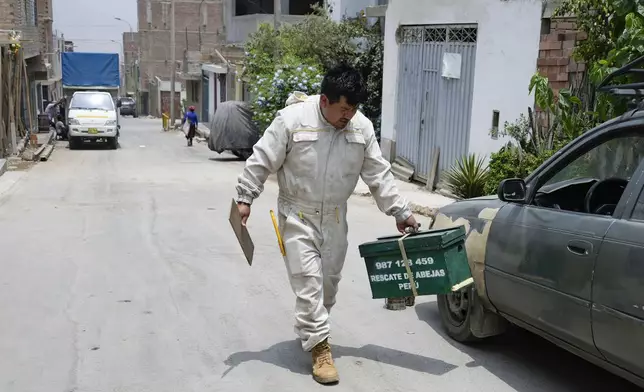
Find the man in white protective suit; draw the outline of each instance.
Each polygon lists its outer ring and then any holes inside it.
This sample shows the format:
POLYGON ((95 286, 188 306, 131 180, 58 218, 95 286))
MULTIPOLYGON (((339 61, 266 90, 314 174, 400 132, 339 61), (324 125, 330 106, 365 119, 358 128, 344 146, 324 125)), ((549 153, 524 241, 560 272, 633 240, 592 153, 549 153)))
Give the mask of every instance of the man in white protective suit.
POLYGON ((270 174, 276 173, 280 190, 278 199, 279 227, 286 253, 285 262, 292 288, 296 296, 295 315, 295 330, 301 340, 303 349, 312 352, 313 378, 321 384, 336 383, 339 377, 332 358, 328 339, 330 335, 329 314, 335 302, 348 244, 347 235, 347 203, 360 177, 369 187, 380 210, 395 218, 398 230, 401 234, 409 227, 415 229, 419 227, 405 199, 399 195, 389 163, 383 158, 376 139, 372 122, 356 109, 367 98, 364 83, 359 71, 347 65, 340 65, 328 71, 321 85, 321 94, 309 97, 300 93, 292 94, 287 103, 287 107, 281 110, 255 146, 236 187, 238 207, 245 225, 250 213, 250 206, 263 190, 265 181, 270 174))

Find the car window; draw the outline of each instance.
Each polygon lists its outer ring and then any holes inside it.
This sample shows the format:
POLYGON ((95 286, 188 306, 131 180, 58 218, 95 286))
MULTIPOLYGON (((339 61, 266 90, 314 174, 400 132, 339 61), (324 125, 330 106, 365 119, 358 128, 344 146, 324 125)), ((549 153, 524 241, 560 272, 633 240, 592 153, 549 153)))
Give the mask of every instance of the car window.
POLYGON ((73 97, 70 105, 70 109, 85 109, 89 110, 93 109, 98 110, 114 110, 114 103, 110 95, 102 94, 78 94, 73 97))
POLYGON ((629 136, 617 138, 610 140, 595 147, 577 158, 561 170, 543 185, 551 185, 571 180, 582 179, 589 179, 602 180, 615 177, 629 180, 633 175, 644 155, 644 135, 633 135, 629 136))
POLYGON ((542 185, 537 188, 531 203, 539 207, 554 209, 578 213, 587 213, 595 215, 613 216, 629 182, 635 173, 644 156, 644 133, 639 129, 627 129, 618 133, 604 134, 601 139, 592 140, 580 149, 571 150, 556 163, 544 172, 540 173, 542 185))

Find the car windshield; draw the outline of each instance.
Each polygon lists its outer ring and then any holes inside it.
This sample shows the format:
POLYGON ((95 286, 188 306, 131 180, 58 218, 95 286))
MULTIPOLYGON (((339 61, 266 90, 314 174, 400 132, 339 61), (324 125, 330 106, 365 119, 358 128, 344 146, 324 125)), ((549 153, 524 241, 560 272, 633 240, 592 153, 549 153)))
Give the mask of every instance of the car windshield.
POLYGON ((100 110, 113 110, 114 106, 113 101, 111 96, 106 94, 76 94, 71 100, 70 109, 100 110))
POLYGON ((600 145, 580 156, 549 180, 545 185, 552 185, 563 181, 587 179, 603 180, 607 178, 616 177, 629 180, 642 159, 644 158, 644 138, 640 135, 634 135, 634 136, 622 137, 611 140, 600 145))
POLYGON ((132 100, 134 99, 128 98, 122 98, 121 101, 123 103, 127 103, 127 104, 135 102, 132 100))

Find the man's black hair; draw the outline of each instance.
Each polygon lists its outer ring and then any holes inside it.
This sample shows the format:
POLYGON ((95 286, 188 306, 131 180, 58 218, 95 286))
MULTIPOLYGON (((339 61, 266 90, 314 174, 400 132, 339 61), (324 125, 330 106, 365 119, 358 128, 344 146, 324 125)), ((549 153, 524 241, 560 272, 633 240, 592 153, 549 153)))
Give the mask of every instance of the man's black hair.
POLYGON ((341 63, 328 70, 321 84, 321 94, 325 95, 331 103, 336 103, 340 101, 340 98, 344 96, 349 105, 356 106, 364 102, 367 96, 366 89, 361 73, 354 67, 345 63, 341 63))

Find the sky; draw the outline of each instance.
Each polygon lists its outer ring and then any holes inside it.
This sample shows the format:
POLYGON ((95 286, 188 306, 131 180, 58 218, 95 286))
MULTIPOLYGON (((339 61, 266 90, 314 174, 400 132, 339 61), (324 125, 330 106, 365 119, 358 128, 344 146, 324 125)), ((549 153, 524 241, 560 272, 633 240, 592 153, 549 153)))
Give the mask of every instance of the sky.
POLYGON ((59 35, 64 34, 65 39, 74 41, 75 46, 74 51, 81 52, 97 52, 118 53, 122 54, 122 33, 130 31, 129 24, 113 19, 119 17, 131 24, 133 31, 137 32, 137 0, 53 0, 53 28, 59 35))

